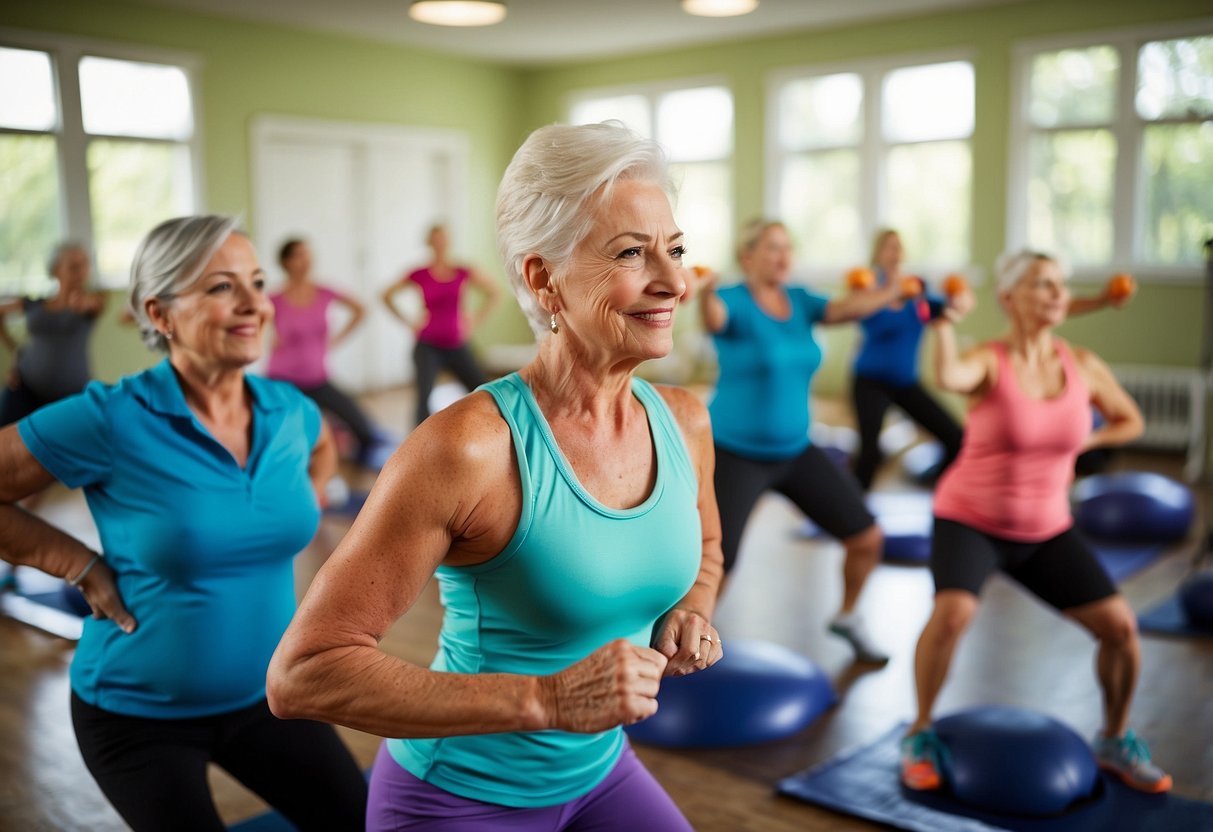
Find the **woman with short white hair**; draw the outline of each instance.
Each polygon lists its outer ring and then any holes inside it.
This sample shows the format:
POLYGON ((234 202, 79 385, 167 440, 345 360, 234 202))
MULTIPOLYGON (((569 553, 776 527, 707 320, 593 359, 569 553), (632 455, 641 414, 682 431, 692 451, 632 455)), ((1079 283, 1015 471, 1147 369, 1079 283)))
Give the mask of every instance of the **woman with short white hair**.
POLYGON ((933 611, 918 641, 915 659, 917 715, 902 743, 902 780, 909 789, 936 789, 942 786, 941 745, 931 728, 933 707, 946 678, 957 643, 978 610, 982 584, 999 570, 1092 634, 1098 642, 1097 674, 1103 697, 1104 724, 1094 743, 1097 761, 1133 787, 1150 793, 1170 790, 1172 778, 1152 763, 1146 745, 1128 727, 1130 706, 1142 659, 1135 615, 1094 554, 1074 530, 1068 495, 1076 458, 1082 451, 1132 442, 1144 430, 1140 411, 1098 355, 1057 338, 1053 330, 1065 321, 1071 300, 1065 271, 1054 256, 1026 250, 1001 257, 996 268, 998 301, 1010 320, 1008 333, 960 355, 952 325, 968 311, 951 306, 936 321, 935 367, 940 388, 970 397, 961 453, 939 482, 935 495, 931 567, 936 591, 933 611), (1103 424, 1092 430, 1091 406, 1103 415, 1103 424))
POLYGON ((631 751, 621 727, 653 715, 662 678, 702 670, 720 659, 723 647, 711 621, 721 568, 710 428, 705 407, 686 390, 652 386, 634 375, 637 366, 670 353, 675 312, 687 296, 683 236, 671 215, 665 159, 657 145, 611 124, 542 127, 526 139, 503 176, 497 199, 498 242, 512 286, 540 344, 535 360, 429 418, 402 444, 381 474, 352 529, 316 577, 270 668, 269 693, 276 714, 324 719, 387 737, 373 769, 367 829, 690 829, 684 817, 631 751), (410 607, 435 573, 442 593, 444 617, 437 655, 428 670, 385 653, 377 645, 385 630, 410 607))

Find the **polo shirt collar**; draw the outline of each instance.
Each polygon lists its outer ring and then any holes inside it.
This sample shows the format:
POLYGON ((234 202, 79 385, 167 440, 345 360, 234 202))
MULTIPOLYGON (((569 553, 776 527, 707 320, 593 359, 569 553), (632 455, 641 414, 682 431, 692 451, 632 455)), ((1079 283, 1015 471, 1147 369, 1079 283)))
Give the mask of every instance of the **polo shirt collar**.
MULTIPOLYGON (((169 359, 165 358, 144 373, 146 401, 149 408, 166 415, 188 417, 193 415, 187 404, 179 381, 169 359)), ((289 388, 252 374, 245 374, 245 382, 252 395, 253 408, 255 412, 264 413, 285 408, 288 403, 287 393, 289 388)))

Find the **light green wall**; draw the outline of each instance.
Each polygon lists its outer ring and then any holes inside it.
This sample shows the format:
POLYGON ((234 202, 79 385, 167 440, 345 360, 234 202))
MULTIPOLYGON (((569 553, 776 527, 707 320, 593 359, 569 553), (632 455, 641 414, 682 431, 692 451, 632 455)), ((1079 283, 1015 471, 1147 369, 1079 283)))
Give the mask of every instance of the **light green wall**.
MULTIPOLYGON (((103 0, 20 0, 0 5, 0 26, 189 52, 202 61, 199 77, 207 210, 252 216, 248 126, 255 115, 272 114, 398 125, 452 128, 464 131, 470 140, 469 202, 475 215, 467 218, 468 237, 463 255, 499 275, 492 225, 496 184, 522 132, 520 76, 493 65, 356 39, 103 0)), ((93 340, 94 372, 107 381, 147 365, 157 357, 145 351, 132 329, 118 325, 115 317, 124 300, 116 294, 93 340)), ((477 337, 486 341, 530 338, 520 314, 506 305, 477 337)))
MULTIPOLYGON (((1005 235, 1013 47, 1018 40, 1058 34, 1104 30, 1210 17, 1208 0, 1041 0, 1034 2, 722 43, 648 56, 598 61, 531 71, 525 77, 529 124, 533 127, 564 119, 570 93, 585 89, 706 77, 723 78, 735 96, 735 216, 740 220, 763 212, 766 84, 770 74, 795 67, 959 49, 968 51, 974 63, 976 83, 976 126, 972 140, 974 183, 972 205, 974 262, 989 267, 1004 246, 1005 235)), ((1197 362, 1202 303, 1199 288, 1154 283, 1144 285, 1129 309, 1067 323, 1066 334, 1100 353, 1110 362, 1193 366, 1197 362)), ((815 383, 815 390, 827 394, 842 391, 855 340, 854 326, 826 330, 827 361, 815 383)), ((962 329, 974 339, 996 334, 1003 324, 989 291, 983 291, 979 309, 962 329)))

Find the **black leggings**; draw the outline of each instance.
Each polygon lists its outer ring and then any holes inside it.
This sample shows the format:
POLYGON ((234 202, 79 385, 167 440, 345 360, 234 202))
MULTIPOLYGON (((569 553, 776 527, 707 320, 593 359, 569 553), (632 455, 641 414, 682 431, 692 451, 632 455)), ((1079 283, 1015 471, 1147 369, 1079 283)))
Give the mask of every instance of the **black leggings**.
POLYGON ((374 432, 370 422, 358 405, 348 396, 327 381, 316 387, 300 387, 301 392, 316 402, 321 409, 328 412, 346 426, 354 436, 358 446, 358 460, 363 461, 375 441, 374 432))
POLYGON ((443 348, 417 340, 414 351, 414 359, 416 370, 416 390, 417 394, 416 423, 419 424, 430 416, 429 401, 439 371, 445 369, 453 373, 462 385, 471 391, 482 384, 487 380, 467 344, 453 348, 443 348))
POLYGON ((247 709, 207 717, 165 720, 125 716, 91 706, 72 693, 71 712, 77 740, 86 766, 111 804, 135 832, 223 832, 226 828, 215 808, 207 781, 207 763, 215 763, 289 819, 299 830, 330 832, 364 830, 368 785, 352 756, 330 725, 302 720, 279 720, 271 714, 264 699, 247 709))
POLYGON ((717 445, 714 483, 721 522, 724 568, 726 575, 735 564, 743 531, 755 504, 764 491, 775 490, 788 498, 816 524, 838 539, 843 540, 869 528, 876 521, 867 509, 862 494, 852 476, 833 462, 818 447, 810 446, 794 459, 775 461, 759 461, 733 454, 717 445))
POLYGON ((860 376, 854 376, 852 390, 860 440, 859 451, 853 467, 856 478, 864 490, 868 490, 883 459, 879 438, 886 412, 890 405, 896 405, 943 444, 944 455, 938 467, 938 473, 951 464, 960 450, 963 433, 960 425, 918 384, 900 386, 860 376))

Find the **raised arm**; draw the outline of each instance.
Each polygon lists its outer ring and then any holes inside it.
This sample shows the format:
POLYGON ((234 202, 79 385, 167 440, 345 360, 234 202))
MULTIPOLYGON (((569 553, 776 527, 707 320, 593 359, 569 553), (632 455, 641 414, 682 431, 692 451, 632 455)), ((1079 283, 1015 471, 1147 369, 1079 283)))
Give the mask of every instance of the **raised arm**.
POLYGON ((442 411, 416 429, 385 466, 356 522, 315 578, 271 660, 266 691, 272 709, 279 717, 320 719, 387 737, 435 737, 532 730, 598 731, 646 718, 656 710, 655 698, 665 661, 654 649, 634 647, 620 638, 568 668, 549 676, 433 672, 382 651, 378 643, 392 623, 412 606, 440 563, 467 565, 486 561, 503 548, 515 529, 500 518, 519 517, 521 493, 509 432, 486 393, 476 393, 442 411))
POLYGON ((686 675, 714 664, 723 655, 718 636, 710 624, 723 575, 723 561, 720 524, 714 489, 714 448, 708 411, 695 395, 681 388, 661 387, 660 392, 679 423, 696 469, 699 488, 697 505, 701 524, 702 556, 700 570, 691 589, 662 620, 652 645, 670 660, 664 673, 668 676, 686 675), (712 637, 713 642, 700 644, 704 635, 712 637))
POLYGON ((889 285, 849 292, 832 298, 828 304, 821 322, 825 324, 835 324, 849 322, 865 318, 905 297, 902 285, 891 282, 889 285))
POLYGON ((1124 390, 1106 363, 1091 351, 1072 347, 1076 363, 1091 393, 1091 402, 1103 417, 1105 423, 1088 435, 1083 451, 1104 447, 1123 445, 1139 437, 1144 430, 1144 422, 1141 412, 1133 398, 1124 390))
POLYGON ((111 618, 126 632, 132 632, 137 624, 121 601, 112 571, 102 558, 79 541, 17 505, 18 501, 50 486, 56 480, 28 449, 21 438, 16 425, 10 425, 0 431, 0 558, 14 565, 25 565, 72 582, 81 590, 97 618, 111 618))
POLYGON ((728 311, 726 306, 716 293, 719 277, 718 273, 704 266, 694 266, 689 269, 692 295, 698 297, 698 310, 703 327, 708 334, 714 334, 723 330, 728 321, 728 311))

